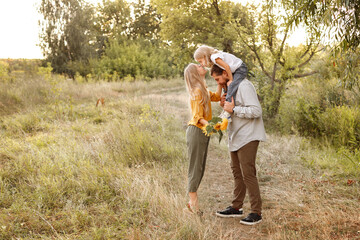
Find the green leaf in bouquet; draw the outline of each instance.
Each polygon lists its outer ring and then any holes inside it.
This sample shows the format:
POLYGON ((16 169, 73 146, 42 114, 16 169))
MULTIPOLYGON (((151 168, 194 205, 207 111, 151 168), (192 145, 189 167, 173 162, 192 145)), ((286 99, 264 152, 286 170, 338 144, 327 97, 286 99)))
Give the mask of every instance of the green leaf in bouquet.
POLYGON ((214 123, 215 124, 222 121, 222 118, 218 117, 214 117, 208 122, 210 123, 214 123))
POLYGON ((206 132, 209 133, 213 130, 213 127, 211 125, 207 125, 206 128, 206 132))
POLYGON ((219 145, 222 139, 223 135, 223 134, 221 130, 217 131, 219 132, 219 145))

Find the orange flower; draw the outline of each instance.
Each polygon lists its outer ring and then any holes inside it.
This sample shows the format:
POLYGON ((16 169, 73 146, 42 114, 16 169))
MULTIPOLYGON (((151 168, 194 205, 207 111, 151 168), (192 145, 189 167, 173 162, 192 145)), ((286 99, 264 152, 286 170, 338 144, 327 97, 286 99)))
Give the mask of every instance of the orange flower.
POLYGON ((214 125, 214 129, 218 131, 221 130, 221 123, 217 123, 214 125))
POLYGON ((228 119, 227 118, 223 118, 222 121, 221 125, 220 130, 226 130, 228 125, 228 119))
POLYGON ((206 129, 208 125, 207 123, 206 125, 204 125, 201 129, 203 133, 207 136, 208 136, 212 135, 208 133, 206 129))

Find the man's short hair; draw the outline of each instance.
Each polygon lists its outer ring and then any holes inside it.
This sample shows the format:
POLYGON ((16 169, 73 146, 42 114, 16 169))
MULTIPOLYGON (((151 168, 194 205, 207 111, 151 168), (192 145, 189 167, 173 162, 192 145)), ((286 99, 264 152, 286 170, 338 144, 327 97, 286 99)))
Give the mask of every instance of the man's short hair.
POLYGON ((211 69, 210 73, 211 77, 214 73, 216 76, 222 75, 224 70, 218 66, 219 65, 214 64, 211 69))

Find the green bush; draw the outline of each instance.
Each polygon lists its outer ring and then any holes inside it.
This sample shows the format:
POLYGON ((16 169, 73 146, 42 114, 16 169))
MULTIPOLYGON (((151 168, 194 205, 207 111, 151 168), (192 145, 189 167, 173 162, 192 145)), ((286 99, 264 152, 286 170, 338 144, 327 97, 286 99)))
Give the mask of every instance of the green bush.
POLYGON ((145 80, 153 78, 166 78, 177 75, 177 71, 173 66, 169 50, 165 49, 146 41, 139 40, 133 41, 126 40, 122 41, 111 41, 106 49, 104 54, 100 60, 92 60, 91 64, 93 65, 95 74, 100 78, 109 81, 127 78, 130 76, 135 79, 141 79, 145 80))
POLYGON ((318 124, 320 127, 323 138, 329 139, 332 144, 337 147, 346 146, 352 149, 358 149, 360 146, 360 109, 355 107, 341 106, 340 107, 328 108, 322 113, 318 115, 318 124))
POLYGON ((353 150, 360 147, 360 110, 357 104, 355 93, 341 88, 335 80, 328 81, 316 79, 310 79, 297 82, 290 87, 282 98, 280 104, 279 113, 276 119, 279 130, 283 133, 297 133, 303 136, 308 137, 317 138, 324 142, 329 143, 338 149, 345 147, 353 150))
POLYGON ((298 133, 303 136, 308 137, 318 138, 330 143, 337 148, 344 146, 355 149, 360 147, 360 111, 358 107, 341 106, 329 107, 322 111, 321 107, 313 103, 308 102, 302 98, 296 100, 296 104, 292 111, 286 112, 284 106, 280 110, 280 115, 277 119, 281 127, 283 125, 283 132, 298 133))
POLYGON ((255 73, 254 73, 256 77, 249 77, 250 79, 254 84, 257 90, 258 96, 261 102, 261 104, 263 111, 263 116, 265 121, 267 121, 275 117, 278 112, 278 111, 280 104, 279 100, 281 93, 282 95, 281 90, 284 86, 276 82, 273 86, 269 79, 265 74, 258 70, 255 70, 255 73))
POLYGON ((319 115, 321 111, 320 107, 314 104, 306 102, 306 101, 302 98, 298 100, 295 110, 296 112, 295 119, 296 123, 296 127, 298 130, 303 136, 318 137, 321 135, 321 130, 319 124, 320 124, 319 119, 319 115))
POLYGON ((8 81, 9 77, 9 64, 3 61, 0 61, 0 82, 4 82, 8 81))
POLYGON ((20 75, 33 76, 37 75, 38 67, 42 65, 42 60, 36 59, 3 59, 5 60, 0 60, 0 65, 6 65, 8 72, 9 75, 20 75))
POLYGON ((52 66, 51 68, 51 64, 52 63, 48 62, 46 67, 39 67, 38 70, 37 74, 40 76, 44 77, 44 79, 49 80, 51 79, 51 74, 53 70, 52 66))
POLYGON ((295 133, 299 133, 303 136, 312 137, 319 137, 321 131, 320 129, 318 115, 322 111, 320 107, 314 102, 310 100, 303 97, 297 97, 290 95, 285 95, 281 100, 279 111, 279 113, 276 118, 276 125, 281 133, 285 134, 289 133, 291 134, 295 133))

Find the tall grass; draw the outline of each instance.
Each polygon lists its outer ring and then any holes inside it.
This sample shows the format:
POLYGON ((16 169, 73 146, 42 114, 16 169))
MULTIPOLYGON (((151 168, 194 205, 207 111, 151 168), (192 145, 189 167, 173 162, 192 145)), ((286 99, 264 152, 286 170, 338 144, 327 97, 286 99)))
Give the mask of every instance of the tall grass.
MULTIPOLYGON (((185 130, 188 112, 186 102, 183 81, 177 79, 148 82, 94 83, 81 84, 56 76, 48 78, 19 79, 12 83, 1 83, 1 104, 12 95, 18 102, 5 106, 0 116, 0 239, 212 239, 248 239, 252 238, 287 239, 351 239, 358 236, 357 230, 359 218, 350 214, 358 209, 357 200, 359 196, 356 167, 346 157, 349 153, 344 149, 340 158, 340 152, 330 149, 320 149, 301 137, 269 135, 269 141, 260 145, 258 157, 258 172, 264 204, 264 223, 253 228, 243 227, 236 221, 215 218, 213 212, 231 201, 232 180, 224 140, 220 145, 213 138, 209 152, 207 170, 199 194, 205 214, 203 218, 186 215, 182 210, 186 199, 186 164, 185 130), (96 108, 95 103, 99 97, 105 97, 105 105, 96 108), (349 178, 355 181, 350 185, 346 182, 349 178)), ((215 108, 214 115, 220 110, 215 108)))
POLYGON ((170 238, 177 231, 177 238, 198 239, 201 235, 192 221, 188 222, 177 214, 181 209, 184 202, 185 191, 182 182, 185 178, 183 165, 185 157, 184 153, 185 143, 179 136, 183 132, 182 125, 173 124, 173 116, 160 113, 144 102, 131 100, 131 86, 135 85, 133 92, 142 91, 153 83, 113 84, 96 84, 80 85, 61 79, 55 84, 46 80, 35 79, 23 84, 8 85, 8 91, 2 90, 2 103, 12 94, 18 98, 18 105, 13 109, 9 105, 2 113, 0 124, 1 137, 0 142, 0 239, 23 238, 93 239, 126 238, 170 238), (95 108, 96 96, 105 96, 106 100, 105 106, 95 108), (40 96, 34 97, 37 92, 40 96), (123 87, 129 87, 129 91, 123 87))
POLYGON ((312 147, 311 155, 308 158, 311 165, 317 165, 325 168, 332 169, 337 165, 336 169, 341 168, 341 174, 357 175, 359 171, 360 163, 359 155, 358 151, 360 146, 360 118, 359 97, 355 89, 351 91, 342 88, 335 79, 329 80, 311 78, 295 82, 287 89, 286 93, 281 100, 281 104, 277 118, 273 125, 279 131, 284 134, 294 134, 299 135, 310 140, 316 147, 312 147), (319 152, 321 148, 319 155, 325 155, 318 158, 313 157, 319 152))

